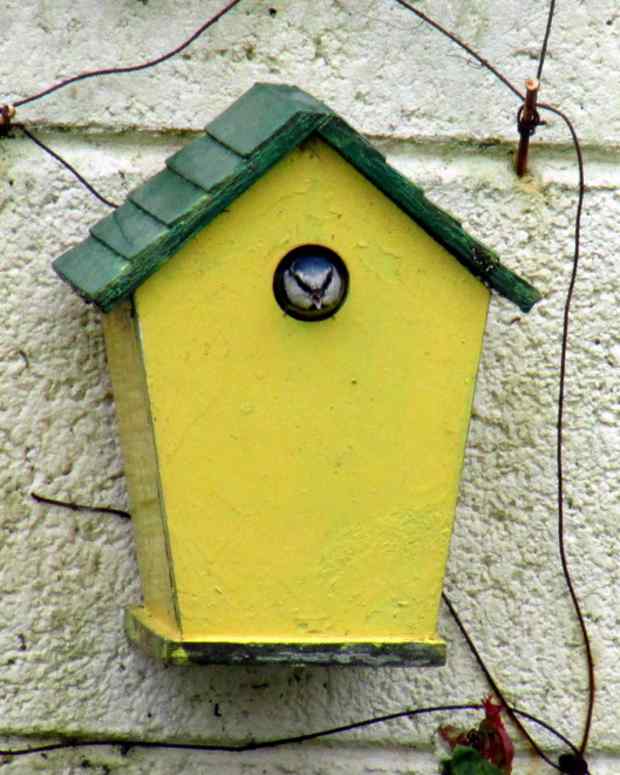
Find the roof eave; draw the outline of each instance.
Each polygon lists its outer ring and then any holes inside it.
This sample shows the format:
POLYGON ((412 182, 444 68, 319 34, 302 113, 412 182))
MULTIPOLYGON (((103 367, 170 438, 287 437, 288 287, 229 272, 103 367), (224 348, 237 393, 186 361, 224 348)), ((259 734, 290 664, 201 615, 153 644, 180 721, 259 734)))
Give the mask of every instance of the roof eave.
POLYGON ((420 226, 488 287, 514 303, 524 312, 528 312, 541 298, 541 294, 529 283, 502 265, 496 253, 467 233, 456 218, 427 200, 422 190, 388 164, 380 153, 362 138, 339 117, 335 116, 318 129, 318 134, 342 155, 345 159, 414 220, 420 226))
POLYGON ((494 252, 465 232, 459 221, 427 200, 423 191, 388 164, 382 154, 326 106, 300 90, 283 85, 257 84, 210 124, 205 135, 170 158, 164 171, 130 194, 128 200, 112 214, 95 225, 86 241, 57 259, 53 265, 56 272, 86 300, 106 311, 128 296, 200 230, 206 226, 285 155, 314 133, 318 135, 487 286, 527 312, 542 297, 534 287, 502 265, 494 252), (203 158, 203 144, 216 161, 215 167, 196 171, 196 157, 203 158))
MULTIPOLYGON (((112 278, 102 265, 99 274, 100 282, 93 275, 87 284, 81 280, 71 258, 73 251, 63 254, 53 264, 54 270, 85 300, 97 306, 106 313, 117 303, 127 297, 149 277, 153 274, 189 240, 221 213, 246 190, 250 187, 287 153, 313 134, 328 117, 323 113, 301 112, 288 122, 263 145, 244 161, 238 174, 228 179, 225 185, 208 192, 210 196, 208 204, 187 212, 181 220, 170 228, 165 238, 156 240, 125 262, 124 271, 112 278)), ((101 241, 92 235, 77 248, 84 252, 83 261, 95 250, 101 250, 101 241)), ((124 257, 105 245, 113 261, 122 261, 124 257)), ((94 275, 98 269, 95 265, 89 274, 94 275)))

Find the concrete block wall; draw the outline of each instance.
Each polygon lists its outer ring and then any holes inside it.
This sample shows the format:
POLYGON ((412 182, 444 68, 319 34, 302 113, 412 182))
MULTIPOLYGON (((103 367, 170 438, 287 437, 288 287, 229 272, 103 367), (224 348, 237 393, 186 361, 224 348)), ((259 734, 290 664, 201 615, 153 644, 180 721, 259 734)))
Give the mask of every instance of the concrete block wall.
MULTIPOLYGON (((255 81, 293 82, 327 102, 384 151, 392 163, 426 189, 429 198, 461 217, 467 228, 498 251, 506 264, 541 288, 545 298, 528 317, 499 297, 492 301, 445 587, 509 699, 579 742, 585 712, 586 684, 582 643, 560 571, 557 544, 555 432, 562 311, 571 266, 577 175, 571 140, 561 121, 551 115, 533 142, 529 177, 518 181, 511 168, 518 103, 509 92, 442 37, 389 0, 247 0, 179 57, 150 71, 80 83, 20 110, 18 118, 76 166, 104 194, 117 202, 255 81)), ((77 299, 50 269, 53 258, 85 237, 89 225, 108 212, 74 178, 18 133, 0 141, 0 728, 1 745, 21 747, 55 735, 172 738, 224 744, 301 733, 415 706, 479 701, 488 688, 446 611, 440 625, 450 650, 445 668, 429 670, 338 668, 164 668, 131 649, 121 629, 122 609, 140 598, 130 523, 102 514, 81 514, 34 504, 30 491, 84 503, 126 506, 126 493, 98 313, 77 299)), ((565 432, 567 551, 593 639, 598 691, 589 755, 592 774, 609 775, 620 770, 619 590, 620 391, 619 170, 620 142, 620 14, 615 0, 558 2, 541 96, 572 116, 585 146, 587 185, 581 267, 571 325, 565 432)), ((139 62, 175 46, 223 3, 218 0, 6 1, 0 13, 4 53, 0 59, 0 103, 12 102, 81 70, 139 62)), ((436 728, 448 715, 415 720, 399 721, 312 743, 239 755, 110 748, 77 750, 3 761, 6 773, 170 773, 436 773, 436 728)), ((518 84, 534 75, 548 4, 494 0, 427 0, 417 5, 468 40, 518 84)), ((521 747, 516 774, 552 771, 521 747)), ((532 729, 557 759, 557 741, 532 729)))

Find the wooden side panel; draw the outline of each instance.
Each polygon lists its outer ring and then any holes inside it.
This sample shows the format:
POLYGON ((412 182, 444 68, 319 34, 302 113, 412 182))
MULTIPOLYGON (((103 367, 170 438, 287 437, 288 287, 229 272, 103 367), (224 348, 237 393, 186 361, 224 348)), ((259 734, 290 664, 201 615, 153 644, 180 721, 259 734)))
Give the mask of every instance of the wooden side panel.
POLYGON ((145 605, 155 620, 160 621, 165 628, 177 633, 178 619, 176 612, 163 513, 164 508, 159 485, 159 475, 149 402, 146 391, 143 364, 137 324, 132 314, 132 302, 123 302, 103 318, 108 362, 112 380, 130 500, 132 517, 145 605))

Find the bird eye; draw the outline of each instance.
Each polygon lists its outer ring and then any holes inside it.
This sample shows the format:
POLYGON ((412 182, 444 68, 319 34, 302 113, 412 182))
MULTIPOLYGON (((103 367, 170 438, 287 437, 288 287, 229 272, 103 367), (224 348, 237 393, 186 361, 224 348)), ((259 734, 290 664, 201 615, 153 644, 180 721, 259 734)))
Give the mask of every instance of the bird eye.
POLYGON ((333 251, 321 245, 303 245, 287 253, 279 263, 274 273, 273 290, 277 303, 287 314, 296 319, 306 321, 316 321, 323 320, 333 315, 342 305, 347 295, 349 283, 349 273, 342 259, 333 251))

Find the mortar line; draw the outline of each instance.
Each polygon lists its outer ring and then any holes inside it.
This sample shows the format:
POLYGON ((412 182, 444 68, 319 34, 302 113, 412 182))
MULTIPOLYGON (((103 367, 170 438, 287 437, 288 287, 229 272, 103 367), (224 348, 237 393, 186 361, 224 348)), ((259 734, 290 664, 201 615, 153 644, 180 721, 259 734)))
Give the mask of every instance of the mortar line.
MULTIPOLYGON (((517 143, 500 142, 486 143, 479 140, 459 141, 445 139, 407 140, 375 135, 365 135, 391 164, 405 174, 420 181, 432 179, 481 181, 499 189, 527 186, 528 177, 516 179, 511 168, 517 143)), ((95 171, 91 167, 98 154, 109 166, 111 158, 116 156, 120 170, 130 156, 133 172, 138 171, 141 158, 148 166, 154 160, 162 166, 166 157, 200 135, 202 131, 176 130, 168 132, 150 131, 105 134, 67 128, 46 128, 36 130, 52 148, 64 155, 89 179, 101 180, 117 174, 119 170, 95 171)), ((572 148, 540 143, 532 147, 530 172, 540 187, 554 186, 573 191, 577 189, 572 148)), ((592 146, 585 151, 588 191, 605 191, 616 189, 620 183, 620 148, 592 146)), ((29 140, 16 132, 14 136, 0 141, 0 159, 3 164, 28 164, 36 150, 24 152, 25 144, 30 148, 29 140)))
MULTIPOLYGON (((69 137, 73 140, 94 140, 139 145, 144 143, 145 139, 153 144, 190 141, 201 136, 205 130, 185 127, 171 129, 130 125, 112 127, 98 124, 74 126, 57 123, 30 123, 27 127, 33 131, 51 135, 56 134, 60 137, 69 137)), ((504 138, 491 136, 474 138, 463 135, 445 136, 437 138, 421 135, 402 136, 383 133, 366 133, 360 132, 368 141, 381 147, 394 146, 403 149, 410 147, 429 149, 442 149, 453 152, 460 151, 464 155, 481 152, 490 156, 493 152, 501 154, 516 149, 517 137, 512 141, 504 138)), ((620 159, 620 142, 611 141, 603 143, 585 141, 581 144, 584 153, 607 157, 611 159, 620 159)), ((573 156, 575 147, 569 142, 547 142, 538 134, 532 146, 535 153, 544 153, 554 155, 566 154, 573 156)))

